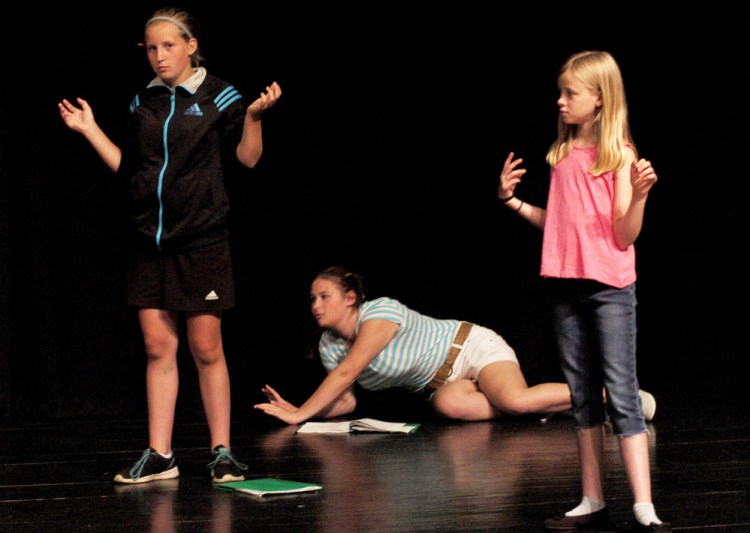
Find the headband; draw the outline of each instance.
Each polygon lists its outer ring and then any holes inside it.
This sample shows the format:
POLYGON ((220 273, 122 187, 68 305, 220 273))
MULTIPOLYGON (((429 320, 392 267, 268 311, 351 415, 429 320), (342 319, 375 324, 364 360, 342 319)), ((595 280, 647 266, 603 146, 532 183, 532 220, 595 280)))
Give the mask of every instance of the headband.
POLYGON ((152 23, 156 21, 167 21, 172 23, 178 27, 189 39, 194 38, 192 34, 184 24, 175 18, 167 16, 153 16, 146 24, 146 28, 152 23))

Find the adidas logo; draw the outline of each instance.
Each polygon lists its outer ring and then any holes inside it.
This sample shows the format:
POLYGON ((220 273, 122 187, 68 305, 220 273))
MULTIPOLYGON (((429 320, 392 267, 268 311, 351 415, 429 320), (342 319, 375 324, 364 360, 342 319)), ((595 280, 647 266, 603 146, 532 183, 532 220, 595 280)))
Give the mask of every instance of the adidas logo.
POLYGON ((189 116, 203 116, 203 113, 197 103, 194 103, 193 105, 189 107, 184 111, 184 115, 189 116))
POLYGON ((211 301, 220 299, 219 298, 219 296, 212 290, 205 296, 204 300, 211 301))

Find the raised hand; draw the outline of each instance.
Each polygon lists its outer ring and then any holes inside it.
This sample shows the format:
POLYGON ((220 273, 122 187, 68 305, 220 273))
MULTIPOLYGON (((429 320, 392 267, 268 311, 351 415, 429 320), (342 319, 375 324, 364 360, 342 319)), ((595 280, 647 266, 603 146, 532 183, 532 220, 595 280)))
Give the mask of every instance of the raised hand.
POLYGON ((630 176, 633 189, 633 195, 637 197, 642 197, 646 196, 657 180, 657 176, 650 162, 645 159, 641 159, 632 163, 631 168, 630 176))
POLYGON ((502 200, 506 199, 514 195, 515 188, 520 182, 523 175, 526 171, 525 169, 517 168, 524 160, 520 158, 513 160, 514 153, 510 152, 504 163, 502 171, 499 180, 498 193, 498 197, 502 200))
POLYGON ((247 111, 255 120, 259 120, 263 112, 274 105, 278 100, 282 93, 281 88, 278 83, 274 81, 270 86, 266 87, 266 91, 261 93, 259 97, 247 107, 247 111))
POLYGON ((88 103, 83 98, 77 98, 76 100, 80 107, 76 106, 69 101, 65 99, 58 103, 58 107, 60 112, 61 117, 67 126, 71 129, 80 133, 84 133, 95 127, 95 122, 93 112, 88 103))

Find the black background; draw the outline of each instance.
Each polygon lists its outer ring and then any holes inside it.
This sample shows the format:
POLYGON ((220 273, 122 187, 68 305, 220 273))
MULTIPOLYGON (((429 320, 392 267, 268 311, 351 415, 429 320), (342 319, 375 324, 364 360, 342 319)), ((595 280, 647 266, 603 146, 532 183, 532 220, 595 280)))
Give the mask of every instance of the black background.
MULTIPOLYGON (((251 4, 233 8, 219 2, 180 4, 198 17, 200 45, 209 71, 237 86, 249 102, 275 79, 285 94, 264 120, 265 153, 257 169, 230 173, 227 185, 232 200, 232 236, 238 304, 224 319, 224 340, 232 378, 235 412, 246 412, 260 397, 260 386, 268 381, 294 401, 314 388, 323 370, 308 350, 315 327, 308 310, 308 287, 316 270, 339 263, 367 275, 370 298, 387 294, 432 317, 467 319, 497 330, 516 349, 529 382, 560 379, 539 269, 541 234, 496 201, 497 176, 509 150, 524 158, 528 173, 517 195, 536 204, 545 202, 549 172, 543 158, 556 133, 557 70, 569 54, 586 49, 608 49, 619 62, 625 79, 633 137, 642 156, 652 160, 660 179, 650 197, 643 231, 638 241, 639 370, 642 386, 656 393, 685 392, 700 394, 743 386, 748 295, 747 224, 748 22, 740 7, 704 3, 699 10, 672 6, 657 14, 647 4, 617 3, 617 7, 533 1, 494 7, 468 1, 443 7, 372 3, 334 7, 251 4)), ((83 138, 64 127, 55 106, 60 99, 87 98, 101 127, 116 141, 131 97, 153 77, 139 42, 146 19, 160 4, 144 2, 98 8, 14 6, 17 15, 1 17, 4 66, 0 111, 0 412, 5 417, 138 416, 145 414, 145 363, 135 311, 122 304, 125 221, 119 186, 83 138)), ((194 369, 187 351, 181 350, 180 413, 200 408, 194 369)))

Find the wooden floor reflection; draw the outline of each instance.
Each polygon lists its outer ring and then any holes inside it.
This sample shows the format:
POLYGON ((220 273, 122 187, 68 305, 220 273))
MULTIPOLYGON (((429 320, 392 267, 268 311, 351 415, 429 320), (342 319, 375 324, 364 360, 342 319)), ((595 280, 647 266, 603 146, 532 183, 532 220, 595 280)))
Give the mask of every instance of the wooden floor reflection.
MULTIPOLYGON (((145 421, 72 420, 7 426, 2 430, 0 466, 0 531, 118 531, 160 533, 194 531, 225 533, 244 531, 382 532, 541 531, 543 519, 575 504, 579 497, 578 465, 571 419, 562 415, 543 422, 535 418, 493 423, 452 423, 428 417, 422 420, 389 419, 423 423, 415 434, 296 435, 293 429, 254 416, 236 420, 234 449, 241 460, 249 464, 249 477, 276 477, 321 484, 324 490, 314 493, 264 498, 213 489, 207 475, 206 428, 201 421, 182 421, 176 426, 174 443, 182 475, 180 479, 135 486, 112 485, 113 472, 138 456, 143 444, 145 421)), ((676 531, 750 531, 750 423, 739 414, 747 407, 732 398, 700 398, 700 408, 684 399, 660 399, 656 418, 649 427, 654 495, 660 515, 674 523, 676 531)), ((622 532, 629 529, 631 501, 614 438, 607 441, 607 497, 615 524, 622 532)))

